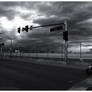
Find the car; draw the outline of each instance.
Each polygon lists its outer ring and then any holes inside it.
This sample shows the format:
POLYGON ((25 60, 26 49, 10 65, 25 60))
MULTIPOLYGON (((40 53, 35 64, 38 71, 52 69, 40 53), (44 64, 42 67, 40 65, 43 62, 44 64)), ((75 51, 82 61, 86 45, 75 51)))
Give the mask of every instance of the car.
POLYGON ((89 76, 90 75, 92 74, 92 63, 91 66, 90 64, 86 70, 86 72, 89 76))

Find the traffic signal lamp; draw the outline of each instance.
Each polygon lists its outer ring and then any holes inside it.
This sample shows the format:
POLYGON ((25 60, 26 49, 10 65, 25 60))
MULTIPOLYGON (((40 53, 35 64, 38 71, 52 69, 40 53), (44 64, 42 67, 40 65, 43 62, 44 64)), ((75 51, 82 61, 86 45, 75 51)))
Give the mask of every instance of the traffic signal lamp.
POLYGON ((26 30, 25 29, 23 26, 22 31, 22 32, 26 30))
POLYGON ((4 46, 4 43, 0 43, 0 47, 4 46))
POLYGON ((29 29, 27 24, 25 27, 25 31, 28 32, 28 28, 29 29))
POLYGON ((4 43, 1 43, 2 46, 4 46, 4 43))
POLYGON ((63 34, 63 39, 66 41, 68 41, 68 31, 64 31, 63 34))
POLYGON ((18 33, 20 33, 20 29, 21 30, 19 26, 18 31, 18 33))
MULTIPOLYGON (((27 24, 25 27, 22 27, 22 32, 26 31, 27 33, 29 29, 31 30, 32 30, 32 26, 30 26, 30 29, 28 26, 27 24)), ((19 26, 18 31, 19 34, 21 30, 19 26)))
POLYGON ((32 30, 32 28, 34 27, 30 26, 30 30, 32 30))

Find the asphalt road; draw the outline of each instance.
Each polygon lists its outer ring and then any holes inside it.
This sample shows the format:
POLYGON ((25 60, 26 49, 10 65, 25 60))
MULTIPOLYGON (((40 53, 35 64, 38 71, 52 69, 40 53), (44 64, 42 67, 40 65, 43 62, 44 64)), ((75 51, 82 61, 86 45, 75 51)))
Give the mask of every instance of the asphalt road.
POLYGON ((16 60, 0 60, 0 89, 13 90, 66 90, 70 89, 73 85, 85 79, 86 77, 87 79, 87 75, 85 74, 85 70, 81 69, 75 69, 67 67, 68 68, 62 67, 53 66, 49 65, 44 65, 32 63, 30 60, 30 63, 26 62, 24 62, 16 60))

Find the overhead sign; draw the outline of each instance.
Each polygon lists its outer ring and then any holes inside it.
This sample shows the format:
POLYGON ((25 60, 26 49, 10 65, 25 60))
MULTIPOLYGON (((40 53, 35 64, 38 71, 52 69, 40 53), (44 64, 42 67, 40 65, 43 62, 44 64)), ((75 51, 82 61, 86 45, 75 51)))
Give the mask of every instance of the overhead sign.
POLYGON ((64 28, 64 23, 63 25, 55 26, 57 27, 50 28, 50 32, 61 30, 64 30, 65 26, 64 28))

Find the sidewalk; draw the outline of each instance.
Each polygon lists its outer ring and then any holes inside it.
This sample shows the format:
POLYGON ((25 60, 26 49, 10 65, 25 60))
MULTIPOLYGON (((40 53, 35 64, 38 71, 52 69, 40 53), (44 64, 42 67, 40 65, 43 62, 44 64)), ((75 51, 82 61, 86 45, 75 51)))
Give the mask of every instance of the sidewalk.
POLYGON ((71 88, 68 90, 86 90, 90 87, 92 87, 92 76, 89 76, 88 78, 76 84, 71 88))
POLYGON ((19 57, 6 57, 8 58, 3 58, 3 60, 11 60, 16 61, 14 60, 18 61, 30 63, 43 64, 51 65, 55 66, 64 67, 68 67, 78 69, 86 69, 87 68, 89 64, 84 62, 68 63, 67 63, 63 61, 47 60, 43 59, 35 59, 29 58, 25 58, 21 57, 23 58, 19 57))

